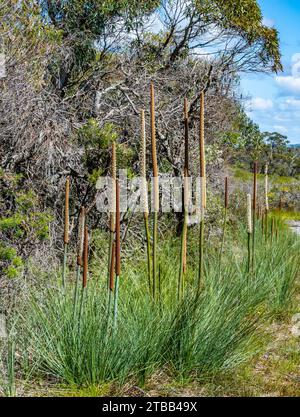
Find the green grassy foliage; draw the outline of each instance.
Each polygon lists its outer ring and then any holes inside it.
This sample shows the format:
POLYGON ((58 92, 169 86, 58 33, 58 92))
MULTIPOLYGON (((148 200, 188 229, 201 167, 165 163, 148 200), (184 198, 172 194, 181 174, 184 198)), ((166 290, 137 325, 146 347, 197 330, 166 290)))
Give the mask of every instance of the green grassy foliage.
POLYGON ((190 234, 185 296, 181 302, 177 302, 177 280, 179 265, 180 241, 166 238, 161 244, 158 256, 160 268, 160 291, 155 303, 149 292, 146 257, 134 256, 124 263, 120 284, 118 325, 114 332, 112 326, 112 312, 107 312, 105 259, 94 260, 80 318, 77 310, 74 320, 73 283, 69 284, 65 295, 54 286, 37 289, 28 296, 27 302, 19 317, 19 345, 21 368, 37 376, 49 375, 67 384, 85 386, 116 381, 123 383, 130 378, 141 383, 161 369, 176 378, 199 378, 235 368, 248 360, 259 351, 260 345, 258 338, 263 324, 269 319, 287 311, 291 304, 295 280, 298 273, 298 264, 296 258, 299 252, 299 240, 280 223, 277 239, 266 241, 257 231, 256 258, 256 271, 249 276, 246 271, 246 233, 244 225, 229 229, 224 249, 225 254, 220 275, 218 261, 220 252, 206 248, 205 279, 201 294, 197 296, 197 279, 196 235, 190 234))

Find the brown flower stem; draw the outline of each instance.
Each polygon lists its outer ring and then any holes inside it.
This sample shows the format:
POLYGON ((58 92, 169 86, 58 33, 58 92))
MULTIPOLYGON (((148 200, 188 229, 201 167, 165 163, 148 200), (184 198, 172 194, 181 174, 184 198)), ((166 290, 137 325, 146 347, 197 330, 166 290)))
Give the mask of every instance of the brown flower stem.
POLYGON ((181 247, 180 266, 178 282, 178 302, 182 299, 184 291, 184 277, 186 273, 186 262, 187 240, 187 213, 185 209, 184 212, 184 219, 182 232, 181 239, 181 247))
POLYGON ((250 274, 251 264, 251 233, 248 232, 248 243, 247 247, 248 253, 247 270, 248 274, 250 274))
POLYGON ((146 133, 145 116, 145 112, 142 108, 141 113, 141 144, 140 167, 140 175, 143 182, 142 185, 142 191, 141 195, 143 208, 143 213, 145 232, 147 248, 147 262, 148 282, 150 294, 152 289, 151 286, 151 240, 149 228, 149 218, 148 195, 148 188, 146 176, 147 172, 146 165, 146 133))
POLYGON ((184 178, 183 193, 183 223, 181 239, 181 245, 180 266, 178 284, 178 300, 182 299, 184 292, 184 284, 186 272, 187 264, 187 245, 188 223, 188 187, 189 165, 189 130, 188 107, 188 103, 186 97, 184 100, 184 141, 185 145, 184 170, 183 180, 184 178))
POLYGON ((201 192, 202 192, 201 200, 200 219, 199 247, 199 257, 198 280, 198 289, 197 291, 199 295, 201 285, 202 285, 204 278, 204 229, 206 202, 206 170, 205 153, 204 130, 204 108, 205 104, 204 97, 204 93, 202 90, 200 97, 200 111, 199 134, 199 140, 200 162, 200 176, 202 180, 201 192))
POLYGON ((200 222, 199 244, 199 262, 198 281, 198 294, 200 291, 202 283, 203 285, 204 269, 204 230, 205 226, 204 219, 203 216, 200 222))
POLYGON ((271 242, 273 242, 273 240, 275 229, 275 219, 276 218, 272 217, 271 228, 271 242))
POLYGON ((256 229, 256 219, 257 199, 257 176, 258 166, 257 162, 254 162, 253 179, 253 204, 252 208, 253 212, 252 219, 253 223, 252 238, 252 267, 253 273, 255 270, 255 249, 256 229))
POLYGON ((228 208, 229 200, 228 180, 228 177, 225 177, 225 189, 224 208, 224 216, 223 227, 221 245, 220 249, 219 264, 219 277, 221 274, 222 259, 223 253, 226 233, 227 219, 228 208))
POLYGON ((65 187, 65 201, 64 222, 64 251, 63 262, 62 281, 62 285, 64 289, 66 285, 66 276, 67 262, 67 258, 69 239, 69 207, 70 185, 70 179, 71 178, 67 177, 65 187))
POLYGON ((113 194, 112 198, 113 202, 112 212, 110 213, 109 220, 109 248, 108 255, 107 284, 108 298, 110 295, 109 287, 110 279, 110 269, 111 261, 113 250, 113 243, 115 239, 115 215, 116 217, 115 208, 115 201, 116 173, 117 168, 116 151, 116 144, 114 141, 112 145, 111 164, 111 173, 113 194))
POLYGON ((121 271, 121 246, 120 223, 120 191, 119 182, 120 181, 116 180, 116 248, 115 269, 115 273, 116 275, 115 280, 114 303, 114 322, 113 326, 115 330, 117 324, 118 308, 118 299, 119 283, 119 279, 121 271))
POLYGON ((157 160, 156 143, 155 113, 155 105, 154 86, 151 82, 150 90, 151 106, 150 105, 151 123, 151 147, 152 159, 154 187, 154 202, 153 235, 153 245, 152 268, 152 282, 153 298, 156 299, 156 291, 157 269, 157 249, 158 227, 158 219, 159 201, 158 168, 157 160))
POLYGON ((84 230, 84 238, 83 257, 83 280, 82 284, 83 288, 86 288, 87 284, 88 268, 88 228, 86 224, 85 223, 84 230))
POLYGON ((146 239, 147 247, 147 263, 148 279, 149 289, 151 293, 151 239, 150 235, 149 224, 148 213, 144 213, 144 222, 146 239))
POLYGON ((76 309, 77 309, 79 284, 81 272, 81 268, 83 265, 83 257, 84 239, 85 217, 85 208, 81 207, 79 216, 78 227, 78 232, 77 253, 77 263, 76 280, 74 294, 74 314, 73 318, 75 319, 76 309))
POLYGON ((116 247, 115 242, 113 242, 112 249, 111 259, 110 270, 109 290, 108 307, 108 318, 111 310, 112 296, 112 295, 114 291, 115 273, 115 263, 116 247))
POLYGON ((109 291, 110 287, 110 273, 111 263, 113 255, 113 246, 115 238, 115 232, 116 231, 112 230, 114 220, 111 218, 115 217, 113 213, 110 214, 110 219, 109 224, 110 222, 109 229, 109 244, 108 263, 108 269, 107 280, 107 284, 108 296, 110 293, 109 291))
POLYGON ((252 209, 251 194, 247 194, 247 227, 248 245, 247 244, 248 253, 247 268, 248 276, 250 275, 251 265, 251 237, 253 225, 252 220, 252 209))
POLYGON ((82 289, 80 307, 79 316, 79 320, 78 327, 79 325, 78 331, 80 331, 80 325, 82 317, 84 301, 84 298, 86 290, 87 285, 88 269, 88 244, 89 246, 88 239, 88 228, 86 224, 85 223, 84 230, 84 234, 83 255, 83 270, 82 289))

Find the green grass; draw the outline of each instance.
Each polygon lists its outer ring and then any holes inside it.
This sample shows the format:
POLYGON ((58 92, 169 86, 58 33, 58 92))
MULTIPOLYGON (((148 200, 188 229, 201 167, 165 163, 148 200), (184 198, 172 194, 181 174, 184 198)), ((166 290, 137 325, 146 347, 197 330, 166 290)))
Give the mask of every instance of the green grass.
POLYGON ((299 240, 281 224, 278 241, 266 242, 257 231, 256 258, 256 272, 249 276, 246 272, 247 263, 246 244, 247 234, 243 225, 229 229, 225 245, 221 274, 219 274, 219 250, 206 248, 204 288, 197 298, 197 233, 189 233, 188 265, 185 295, 181 303, 177 302, 177 280, 179 268, 180 243, 178 239, 162 240, 158 254, 161 285, 160 297, 155 303, 149 291, 146 256, 134 256, 124 264, 120 282, 118 327, 112 330, 112 314, 107 312, 105 259, 101 256, 101 263, 94 260, 84 301, 81 319, 73 313, 73 283, 69 284, 64 294, 56 283, 58 278, 53 277, 51 286, 42 286, 29 293, 23 308, 19 309, 17 350, 20 356, 18 360, 19 373, 28 379, 28 373, 34 378, 54 379, 59 383, 85 388, 113 383, 123 384, 130 379, 141 386, 154 375, 162 369, 172 378, 183 380, 195 379, 199 380, 232 370, 247 362, 261 350, 261 327, 273 317, 284 316, 291 306, 294 284, 298 271, 299 240))
MULTIPOLYGON (((233 168, 234 178, 244 181, 252 181, 253 179, 253 173, 250 172, 245 169, 237 167, 235 167, 233 168)), ((257 177, 258 181, 262 181, 264 177, 264 175, 262 174, 258 174, 257 177)))
POLYGON ((278 211, 274 213, 275 216, 279 218, 283 221, 290 221, 288 220, 300 221, 300 212, 294 211, 278 211))
MULTIPOLYGON (((274 185, 293 184, 297 185, 299 182, 299 177, 282 176, 275 174, 269 174, 269 178, 270 182, 274 185)), ((239 167, 233 167, 233 172, 234 178, 239 180, 246 181, 252 181, 253 179, 253 173, 246 169, 239 167)), ((258 174, 257 179, 258 177, 258 181, 263 181, 266 175, 262 174, 258 174)))

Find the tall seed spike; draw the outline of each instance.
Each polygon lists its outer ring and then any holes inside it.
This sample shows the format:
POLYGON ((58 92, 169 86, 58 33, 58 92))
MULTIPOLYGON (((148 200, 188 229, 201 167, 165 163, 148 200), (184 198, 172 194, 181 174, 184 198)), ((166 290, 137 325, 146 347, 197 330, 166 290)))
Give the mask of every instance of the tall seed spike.
POLYGON ((140 165, 140 173, 142 181, 142 196, 141 194, 142 200, 143 210, 144 214, 148 214, 149 213, 148 202, 147 183, 146 176, 146 138, 145 117, 145 111, 141 109, 141 144, 140 165))
POLYGON ((253 203, 252 208, 253 212, 252 217, 252 266, 253 272, 255 269, 255 255, 256 227, 256 222, 257 202, 257 180, 258 168, 258 164, 255 160, 254 164, 253 177, 253 203))
POLYGON ((188 109, 188 102, 186 97, 184 100, 184 116, 185 136, 185 153, 184 170, 187 171, 187 175, 188 177, 189 167, 189 128, 188 109))
POLYGON ((116 144, 114 141, 112 144, 111 170, 112 180, 112 198, 113 204, 112 211, 110 215, 110 228, 111 232, 115 232, 115 214, 116 210, 115 206, 116 196, 115 198, 116 192, 116 183, 115 185, 116 179, 117 164, 116 153, 116 144))
POLYGON ((112 205, 111 210, 109 214, 109 227, 110 231, 109 238, 109 247, 108 258, 107 281, 107 285, 109 301, 111 295, 109 290, 110 280, 110 271, 112 255, 112 249, 113 243, 115 239, 114 234, 115 236, 115 225, 116 209, 115 204, 116 196, 115 198, 116 192, 116 174, 117 168, 116 147, 116 143, 115 140, 112 144, 111 153, 111 168, 112 190, 112 205))
POLYGON ((265 208, 268 212, 269 211, 269 207, 268 190, 268 164, 266 164, 265 167, 265 208))
MULTIPOLYGON (((187 257, 187 234, 188 212, 189 189, 188 187, 189 165, 189 127, 188 106, 188 102, 187 98, 184 98, 184 131, 185 149, 184 172, 184 213, 183 236, 183 264, 182 266, 184 275, 186 273, 187 257)), ((182 283, 183 286, 183 280, 182 283)))
POLYGON ((198 280, 198 288, 197 293, 199 296, 201 286, 203 281, 204 273, 204 218, 206 206, 206 169, 205 154, 204 131, 204 107, 205 103, 204 96, 204 91, 202 91, 200 95, 200 106, 199 129, 199 145, 200 167, 201 189, 200 221, 199 246, 199 257, 198 280))
POLYGON ((225 241, 226 230, 227 222, 227 216, 229 201, 228 181, 228 177, 226 175, 224 183, 224 192, 225 190, 224 197, 224 219, 223 224, 222 237, 220 249, 219 264, 219 277, 221 277, 222 269, 222 262, 223 252, 225 241))
POLYGON ((83 259, 83 288, 86 288, 87 284, 88 268, 88 228, 86 224, 85 223, 84 230, 84 240, 83 259))
POLYGON ((186 271, 187 255, 187 233, 188 224, 187 226, 188 220, 188 212, 189 196, 189 192, 188 173, 187 168, 185 168, 184 175, 184 213, 183 238, 183 246, 184 244, 183 251, 183 273, 187 272, 186 271))
POLYGON ((248 234, 247 245, 248 256, 247 263, 247 269, 248 273, 250 273, 251 265, 251 244, 252 224, 252 211, 253 213, 252 206, 251 195, 249 194, 247 194, 247 236, 248 234))
POLYGON ((205 100, 204 93, 202 90, 200 97, 200 151, 200 176, 202 179, 202 206, 204 210, 206 207, 206 171, 205 150, 204 128, 204 122, 205 100))
POLYGON ((258 163, 256 162, 254 162, 253 177, 253 207, 254 212, 256 212, 257 206, 257 179, 258 167, 258 163))
POLYGON ((150 107, 151 119, 151 150, 152 154, 153 176, 153 186, 154 190, 153 195, 153 209, 154 213, 153 224, 153 245, 152 268, 152 283, 153 297, 156 298, 156 291, 157 269, 157 246, 158 224, 159 198, 158 168, 157 162, 156 145, 156 140, 155 117, 155 102, 154 87, 153 82, 151 82, 150 91, 150 99, 151 103, 150 107))
POLYGON ((272 217, 271 224, 271 243, 273 240, 275 229, 275 221, 274 217, 272 217))
POLYGON ((146 135, 145 116, 145 112, 142 108, 141 113, 141 144, 140 167, 140 174, 142 182, 141 199, 143 210, 144 218, 145 230, 147 245, 147 261, 148 277, 149 289, 151 292, 151 244, 149 227, 148 216, 149 218, 148 197, 148 192, 147 181, 146 174, 147 176, 146 159, 146 135))
POLYGON ((153 173, 154 177, 158 176, 157 156, 156 149, 156 137, 155 116, 155 100, 154 85, 152 81, 150 90, 151 96, 151 135, 152 153, 153 173))
POLYGON ((84 237, 85 217, 85 207, 81 207, 79 216, 78 231, 78 235, 77 254, 77 265, 79 266, 83 266, 83 257, 84 237))
POLYGON ((68 176, 66 180, 65 189, 65 203, 64 222, 64 244, 68 244, 69 242, 69 206, 70 186, 70 177, 68 176))
POLYGON ((117 164, 116 161, 117 161, 116 156, 116 144, 115 140, 112 144, 112 153, 111 168, 112 172, 111 172, 113 180, 114 179, 116 179, 117 164))
POLYGON ((247 230, 250 235, 252 232, 252 208, 251 195, 249 194, 247 194, 247 230))
POLYGON ((120 226, 120 193, 119 182, 117 178, 116 183, 116 245, 115 274, 116 274, 114 286, 114 310, 113 327, 114 332, 117 324, 118 310, 118 298, 119 280, 121 269, 121 249, 120 226))
POLYGON ((114 284, 115 266, 116 250, 116 246, 115 242, 113 242, 112 249, 111 261, 110 268, 110 278, 109 287, 112 292, 114 289, 114 284))
POLYGON ((228 209, 229 202, 229 198, 228 183, 228 177, 225 177, 225 198, 224 205, 225 209, 228 209))
POLYGON ((121 267, 121 246, 120 227, 120 191, 119 182, 117 178, 116 183, 116 275, 120 277, 121 267))
POLYGON ((157 212, 159 211, 159 199, 158 176, 158 166, 157 161, 156 138, 155 115, 155 100, 154 85, 152 81, 151 84, 150 90, 151 104, 151 142, 152 162, 153 168, 154 192, 153 197, 154 207, 154 211, 157 212))

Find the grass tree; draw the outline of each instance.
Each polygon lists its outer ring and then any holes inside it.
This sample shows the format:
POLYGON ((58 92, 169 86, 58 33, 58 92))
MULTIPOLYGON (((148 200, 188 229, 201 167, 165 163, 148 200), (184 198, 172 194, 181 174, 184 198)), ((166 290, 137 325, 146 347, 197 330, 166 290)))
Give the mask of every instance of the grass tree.
POLYGON ((256 220, 257 200, 257 180, 258 168, 258 164, 255 160, 254 164, 253 173, 253 190, 252 211, 252 261, 252 266, 253 272, 255 269, 255 254, 256 234, 256 220))
POLYGON ((145 112, 142 108, 141 113, 141 140, 140 163, 140 173, 142 184, 141 196, 144 222, 146 239, 147 249, 147 260, 148 280, 150 292, 152 287, 151 280, 151 242, 149 226, 149 218, 148 195, 148 190, 146 172, 146 139, 145 116, 145 112))
POLYGON ((204 274, 204 224, 205 220, 206 198, 206 166, 205 153, 204 124, 204 120, 205 100, 204 93, 202 90, 200 97, 200 112, 199 135, 199 143, 200 165, 201 191, 200 214, 200 223, 199 246, 199 260, 198 283, 198 290, 200 290, 200 287, 203 282, 204 274))
POLYGON ((80 305, 78 326, 80 327, 83 311, 85 294, 86 292, 88 273, 88 261, 89 263, 88 257, 89 245, 88 238, 89 240, 88 231, 88 227, 86 223, 85 222, 84 229, 84 234, 83 255, 83 265, 82 284, 82 288, 80 305))
POLYGON ((62 279, 62 283, 64 289, 66 285, 66 280, 67 258, 68 254, 69 234, 69 208, 70 186, 70 179, 71 178, 67 177, 65 187, 65 198, 64 219, 64 236, 63 240, 64 242, 64 251, 63 264, 62 279))
POLYGON ((253 224, 252 223, 252 207, 251 194, 247 194, 247 238, 248 236, 247 243, 247 251, 248 255, 247 262, 247 269, 248 273, 250 273, 251 267, 251 244, 252 228, 253 224))
POLYGON ((110 265, 109 284, 109 289, 108 308, 108 321, 110 317, 112 299, 113 299, 114 290, 115 280, 115 270, 116 250, 116 243, 114 240, 112 247, 112 252, 110 260, 110 265))
POLYGON ((120 190, 119 181, 117 178, 116 183, 116 239, 115 262, 115 277, 114 300, 114 327, 115 329, 117 324, 118 308, 118 299, 119 285, 119 281, 121 270, 121 246, 120 223, 120 190))
POLYGON ((221 273, 222 259, 225 241, 226 235, 227 217, 228 213, 229 197, 228 178, 229 177, 225 177, 224 186, 224 217, 223 224, 222 237, 220 251, 220 258, 219 263, 220 275, 221 273))
POLYGON ((187 263, 187 243, 188 221, 188 213, 189 191, 188 187, 189 167, 189 129, 188 106, 188 102, 186 98, 184 100, 184 161, 183 184, 183 223, 181 241, 181 245, 180 266, 178 284, 178 299, 181 299, 184 291, 184 282, 186 273, 187 263))
POLYGON ((265 167, 265 182, 264 186, 265 202, 265 230, 266 238, 268 238, 268 223, 269 205, 269 198, 268 194, 269 194, 268 175, 268 164, 266 164, 265 167))
POLYGON ((154 85, 152 81, 150 88, 150 94, 151 104, 150 108, 151 122, 151 150, 152 158, 153 180, 152 201, 153 199, 153 243, 152 266, 152 285, 153 297, 156 298, 157 276, 157 250, 158 228, 158 222, 159 200, 159 189, 158 166, 157 160, 156 139, 155 114, 155 98, 154 85))
POLYGON ((111 152, 111 164, 112 198, 112 205, 109 217, 109 229, 110 233, 109 238, 109 247, 108 260, 108 264, 107 283, 108 297, 110 297, 110 273, 111 259, 113 255, 113 243, 115 239, 115 221, 116 211, 115 207, 116 179, 117 163, 116 154, 116 144, 117 143, 113 142, 111 152))
POLYGON ((77 259, 76 278, 74 296, 74 317, 75 317, 78 300, 78 293, 79 285, 81 270, 83 266, 83 254, 84 246, 85 224, 85 207, 81 207, 79 216, 78 225, 77 249, 77 259))

